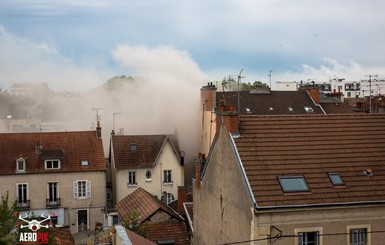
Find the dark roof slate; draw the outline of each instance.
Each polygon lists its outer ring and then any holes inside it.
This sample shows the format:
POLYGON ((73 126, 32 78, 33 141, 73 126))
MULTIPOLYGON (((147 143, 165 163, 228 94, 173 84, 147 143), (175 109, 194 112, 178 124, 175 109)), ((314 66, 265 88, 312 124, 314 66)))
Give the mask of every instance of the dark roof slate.
MULTIPOLYGON (((313 114, 324 114, 320 107, 316 106, 312 100, 309 94, 305 91, 272 91, 268 94, 253 94, 248 91, 241 91, 240 94, 241 114, 246 115, 270 115, 293 114, 308 114, 304 108, 305 106, 309 106, 314 110, 313 114), (246 108, 250 108, 250 112, 246 112, 246 108), (292 111, 288 110, 291 106, 292 111)), ((238 92, 216 92, 217 107, 221 100, 225 101, 226 105, 237 105, 238 97, 238 92)))
POLYGON ((370 202, 385 202, 385 114, 345 114, 343 115, 308 115, 286 116, 241 116, 240 127, 240 138, 235 138, 235 143, 258 207, 279 207, 313 205, 338 204, 370 202), (283 193, 278 180, 278 176, 304 176, 310 190, 309 192, 283 193), (346 185, 334 187, 328 176, 329 172, 338 172, 346 185), (370 168, 373 172, 373 176, 368 176, 363 173, 370 168))

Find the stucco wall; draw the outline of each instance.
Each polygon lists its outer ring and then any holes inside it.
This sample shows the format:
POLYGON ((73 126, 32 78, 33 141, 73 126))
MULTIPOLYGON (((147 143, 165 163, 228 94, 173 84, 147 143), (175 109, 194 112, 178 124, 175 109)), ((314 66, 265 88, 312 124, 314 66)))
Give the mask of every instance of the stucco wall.
POLYGON ((251 222, 253 214, 252 210, 253 206, 244 181, 240 167, 236 161, 235 154, 231 145, 229 135, 222 129, 211 156, 200 188, 194 187, 194 244, 215 244, 228 243, 238 241, 249 240, 251 232, 251 222))
POLYGON ((184 168, 180 164, 176 155, 172 148, 171 144, 167 141, 162 151, 158 160, 153 168, 124 169, 120 169, 116 170, 116 186, 117 202, 118 202, 131 193, 139 186, 141 187, 150 193, 157 196, 159 199, 164 191, 173 194, 176 199, 178 198, 178 186, 184 186, 184 168), (163 184, 163 170, 172 170, 172 184, 163 184), (137 186, 128 186, 128 171, 136 171, 136 178, 137 186), (147 170, 151 170, 151 181, 146 179, 146 174, 147 170))
MULTIPOLYGON (((384 231, 385 223, 385 206, 371 205, 363 205, 352 207, 336 207, 312 208, 292 210, 291 209, 283 210, 273 210, 270 212, 259 211, 254 222, 255 227, 254 231, 256 236, 258 235, 262 236, 267 235, 275 236, 278 231, 270 227, 273 226, 282 231, 282 236, 295 235, 299 232, 304 231, 312 231, 321 230, 320 245, 337 244, 348 244, 348 238, 349 228, 368 228, 369 234, 369 241, 368 245, 383 244, 385 239, 385 232, 379 232, 369 233, 374 231, 384 231)), ((289 237, 278 240, 275 245, 288 245, 297 244, 295 237, 289 237)), ((261 244, 269 244, 267 240, 261 244)))
POLYGON ((80 173, 82 172, 68 173, 27 174, 23 174, 8 176, 0 176, 0 194, 4 196, 8 190, 9 192, 9 200, 12 201, 17 199, 17 184, 28 183, 28 198, 30 201, 30 211, 37 210, 46 209, 47 187, 49 182, 59 182, 59 188, 60 208, 64 208, 64 225, 70 225, 71 231, 76 233, 77 229, 76 211, 79 209, 87 209, 89 216, 89 224, 93 230, 96 221, 97 222, 103 223, 103 215, 100 210, 105 206, 106 200, 105 175, 105 171, 92 171, 94 172, 80 173), (79 199, 73 199, 73 182, 78 180, 86 180, 91 181, 91 198, 79 199))

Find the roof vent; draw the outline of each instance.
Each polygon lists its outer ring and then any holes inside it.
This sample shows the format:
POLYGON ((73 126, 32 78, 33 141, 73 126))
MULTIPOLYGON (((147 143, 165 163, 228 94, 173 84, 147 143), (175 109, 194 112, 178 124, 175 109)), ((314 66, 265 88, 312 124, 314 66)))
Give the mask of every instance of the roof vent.
POLYGON ((372 176, 373 176, 373 171, 372 170, 368 168, 369 169, 367 169, 363 171, 365 175, 369 177, 372 176))

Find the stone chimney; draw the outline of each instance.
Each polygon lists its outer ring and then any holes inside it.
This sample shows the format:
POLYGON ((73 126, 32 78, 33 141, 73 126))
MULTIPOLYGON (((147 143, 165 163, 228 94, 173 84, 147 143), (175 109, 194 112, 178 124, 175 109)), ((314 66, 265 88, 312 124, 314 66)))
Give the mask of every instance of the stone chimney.
POLYGON ((185 215, 185 211, 183 205, 184 202, 187 202, 187 189, 183 186, 178 186, 178 210, 177 210, 180 215, 185 215))

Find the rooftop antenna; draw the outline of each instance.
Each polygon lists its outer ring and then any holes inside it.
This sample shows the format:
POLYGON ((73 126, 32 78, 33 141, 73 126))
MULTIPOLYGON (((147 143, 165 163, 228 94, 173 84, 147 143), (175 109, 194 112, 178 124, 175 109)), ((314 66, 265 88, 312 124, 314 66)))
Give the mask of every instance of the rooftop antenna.
POLYGON ((92 108, 93 111, 96 111, 96 115, 97 127, 100 127, 100 117, 101 119, 99 112, 101 110, 103 110, 103 108, 92 108))
POLYGON ((241 78, 244 78, 241 75, 243 71, 243 69, 241 69, 238 76, 238 82, 237 80, 238 86, 238 123, 240 119, 240 86, 241 78))
POLYGON ((272 74, 273 70, 269 70, 269 74, 268 77, 269 75, 270 85, 270 91, 271 89, 271 85, 272 87, 271 82, 272 74))
POLYGON ((378 75, 368 75, 365 77, 369 77, 369 113, 372 113, 371 96, 372 98, 371 80, 371 78, 374 77, 378 77, 378 75))

